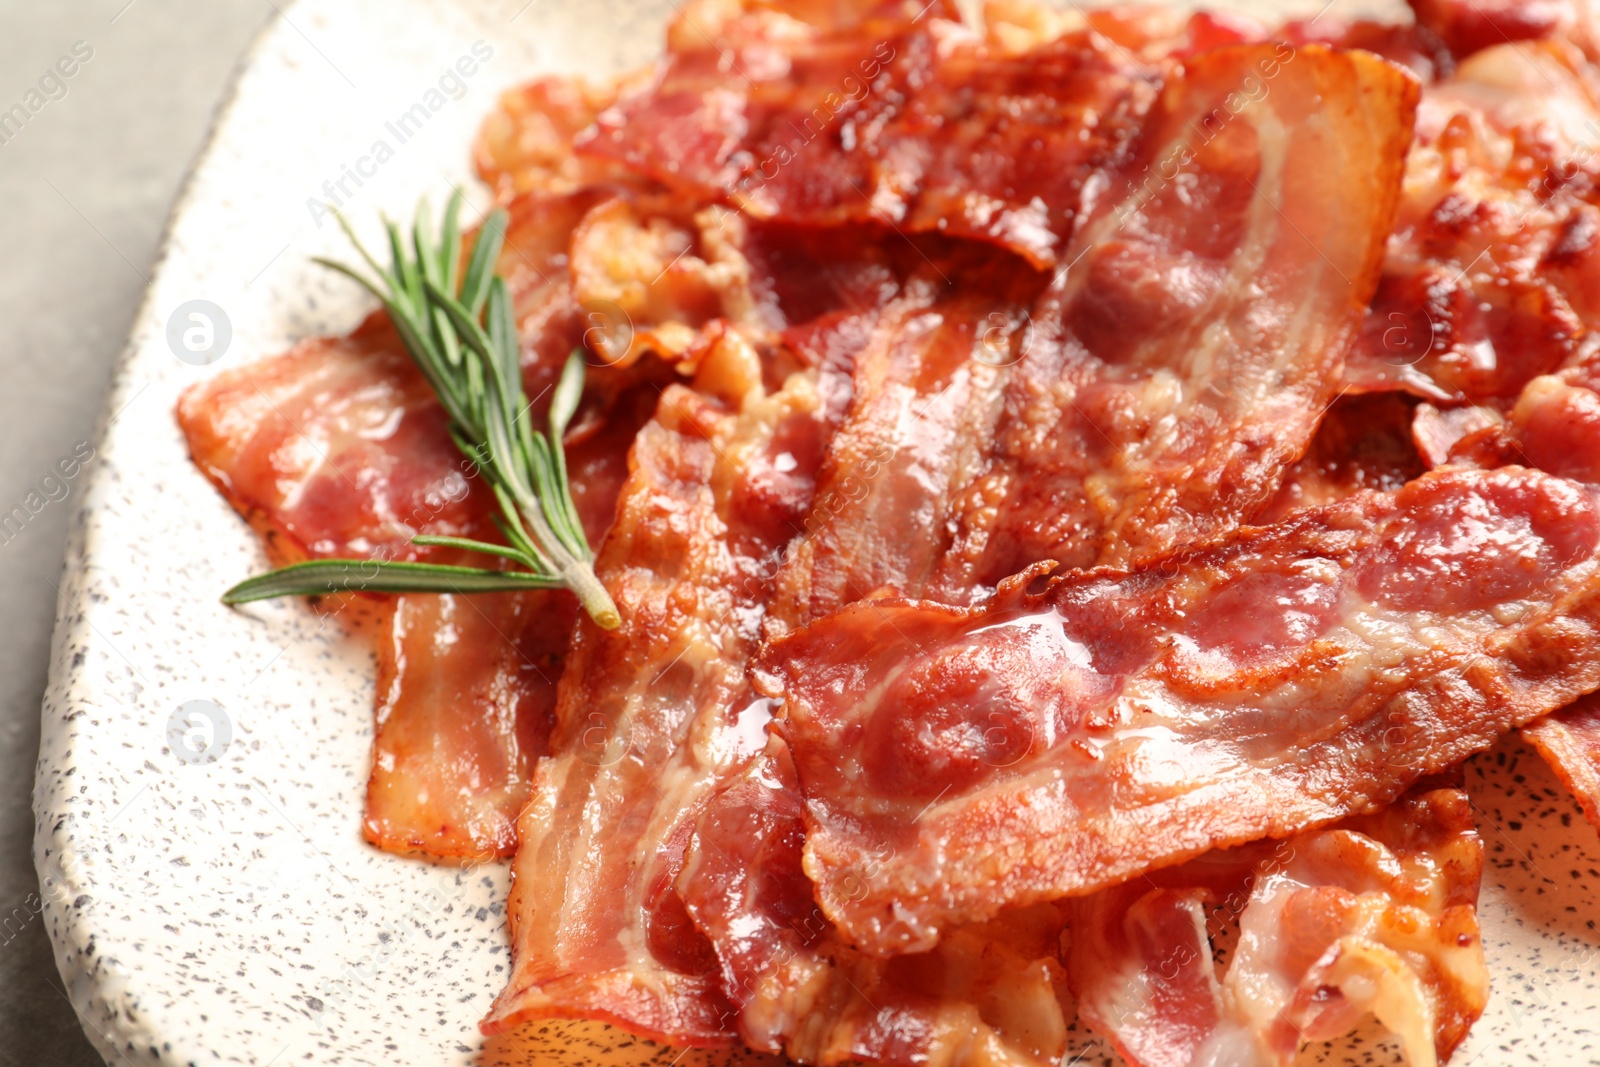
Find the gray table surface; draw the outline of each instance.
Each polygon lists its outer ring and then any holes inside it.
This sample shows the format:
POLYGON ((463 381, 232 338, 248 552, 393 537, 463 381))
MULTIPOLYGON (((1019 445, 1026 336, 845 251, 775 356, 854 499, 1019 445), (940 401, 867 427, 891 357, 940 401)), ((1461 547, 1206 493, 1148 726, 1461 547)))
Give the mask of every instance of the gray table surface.
MULTIPOLYGON (((278 5, 263 0, 0 0, 0 113, 22 102, 51 67, 79 43, 93 54, 69 79, 44 85, 51 97, 19 132, 0 143, 0 358, 0 513, 17 506, 54 462, 93 434, 113 365, 142 292, 168 213, 241 51, 278 5)), ((70 507, 49 506, 9 542, 0 536, 0 1004, 0 1065, 99 1065, 63 992, 44 928, 28 903, 39 888, 31 857, 31 793, 50 637, 70 507)))

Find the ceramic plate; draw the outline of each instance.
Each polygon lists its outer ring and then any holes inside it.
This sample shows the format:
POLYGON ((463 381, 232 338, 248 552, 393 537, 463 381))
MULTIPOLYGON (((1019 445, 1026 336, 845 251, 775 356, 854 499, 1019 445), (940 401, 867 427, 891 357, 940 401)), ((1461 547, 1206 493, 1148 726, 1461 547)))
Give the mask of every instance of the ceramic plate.
MULTIPOLYGON (((251 49, 171 223, 162 258, 123 359, 94 455, 74 475, 86 484, 63 578, 36 789, 36 857, 55 954, 87 1033, 108 1060, 144 1064, 514 1064, 619 1061, 671 1063, 676 1056, 595 1024, 554 1025, 486 1043, 475 1027, 507 974, 504 866, 457 867, 397 858, 364 845, 359 828, 372 734, 373 664, 365 643, 290 601, 228 611, 218 593, 265 564, 255 537, 190 465, 171 413, 180 390, 216 370, 274 354, 302 337, 352 328, 367 308, 308 259, 346 251, 334 225, 312 203, 338 197, 354 219, 375 223, 380 210, 403 216, 425 192, 438 204, 468 173, 469 139, 500 88, 544 71, 612 73, 652 58, 671 0, 484 0, 303 0, 286 6, 251 49)), ((1474 761, 1468 777, 1490 853, 1481 911, 1494 979, 1492 1005, 1455 1062, 1600 1063, 1600 936, 1593 921, 1600 841, 1536 756, 1510 743, 1474 761)), ((1396 1048, 1361 1036, 1305 1052, 1306 1063, 1397 1062, 1396 1048)), ((1106 1047, 1082 1034, 1068 1060, 1102 1061, 1106 1047)), ((1287 6, 1265 0, 1256 10, 1281 17, 1287 6)))

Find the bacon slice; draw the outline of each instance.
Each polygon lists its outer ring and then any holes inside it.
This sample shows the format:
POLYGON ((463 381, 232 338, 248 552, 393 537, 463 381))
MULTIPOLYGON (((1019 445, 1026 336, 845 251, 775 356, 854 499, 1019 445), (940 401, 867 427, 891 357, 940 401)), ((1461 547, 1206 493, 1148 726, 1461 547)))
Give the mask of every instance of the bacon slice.
POLYGON ((1591 693, 1570 707, 1524 727, 1521 732, 1538 750, 1577 799, 1590 822, 1600 829, 1600 699, 1591 693))
POLYGON ((1035 307, 1031 332, 992 419, 992 443, 950 520, 956 532, 926 593, 940 602, 970 601, 1008 575, 1044 558, 1075 567, 1119 559, 1223 532, 1268 506, 1286 467, 1302 453, 1333 394, 1340 361, 1376 280, 1407 140, 1414 85, 1402 72, 1363 53, 1340 54, 1315 46, 1260 45, 1218 49, 1189 61, 1168 88, 1134 170, 1137 188, 1084 228, 1071 268, 1035 307), (1260 87, 1260 102, 1251 106, 1237 93, 1240 84, 1260 87), (1205 181, 1184 180, 1190 165, 1205 181))
POLYGON ((756 643, 774 559, 795 532, 809 505, 827 411, 814 371, 795 375, 775 394, 763 395, 756 359, 731 336, 707 359, 730 364, 708 372, 721 379, 743 374, 742 400, 730 409, 695 391, 669 386, 654 421, 638 435, 616 523, 597 560, 597 572, 618 603, 624 622, 614 634, 580 622, 559 692, 553 757, 540 764, 533 796, 521 819, 511 909, 514 971, 483 1026, 491 1034, 536 1017, 599 1017, 648 1037, 689 1046, 730 1044, 733 1010, 720 989, 711 947, 693 927, 673 887, 696 814, 713 793, 762 750, 769 705, 751 690, 744 667, 756 643))
MULTIPOLYGON (((262 535, 273 558, 281 562, 344 556, 410 559, 420 555, 409 543, 415 534, 493 536, 487 519, 494 503, 449 438, 443 411, 381 312, 374 314, 347 338, 314 338, 273 359, 224 371, 185 392, 176 411, 197 466, 262 535)), ((512 205, 512 223, 497 269, 510 280, 524 343, 524 379, 530 397, 545 393, 581 335, 564 295, 567 238, 593 199, 576 194, 569 197, 527 197, 512 205)))
MULTIPOLYGON (((528 799, 535 762, 547 753, 562 660, 578 611, 576 599, 562 590, 484 596, 404 595, 393 597, 379 630, 375 751, 367 795, 364 833, 369 841, 389 851, 421 851, 438 856, 512 855, 516 847, 515 820, 528 799)), ((627 454, 636 433, 648 418, 657 395, 654 383, 645 383, 618 398, 597 431, 570 445, 567 458, 574 499, 591 544, 599 544, 610 526, 627 469, 627 454)))
POLYGON ((1040 266, 1054 264, 1086 199, 1095 195, 1100 172, 1121 159, 1154 95, 1152 73, 1129 62, 1128 53, 1081 32, 1020 57, 994 52, 962 25, 951 7, 898 2, 869 9, 857 21, 808 26, 739 17, 700 33, 677 32, 656 80, 600 115, 596 129, 578 144, 580 153, 620 163, 695 199, 729 202, 758 217, 823 226, 883 220, 907 233, 934 232, 1000 243, 1040 266))
POLYGON ((1457 57, 1467 57, 1482 50, 1508 43, 1550 38, 1564 38, 1592 52, 1595 31, 1591 0, 1409 0, 1419 24, 1439 36, 1457 57))
POLYGON ((1475 910, 1484 859, 1466 795, 1457 789, 1438 789, 1409 796, 1381 814, 1354 818, 1278 842, 1223 851, 1073 902, 1069 972, 1082 1015, 1135 1067, 1185 1067, 1216 1063, 1248 1067, 1289 1067, 1304 1042, 1337 1038, 1370 1014, 1402 1038, 1411 1067, 1431 1067, 1449 1056, 1487 1003, 1488 977, 1475 910), (1225 974, 1218 980, 1208 929, 1239 931, 1225 974))
POLYGON ((771 618, 780 628, 811 619, 882 588, 922 590, 931 579, 948 544, 944 527, 956 510, 956 496, 971 477, 994 421, 1005 370, 1026 335, 1024 308, 1043 280, 1001 261, 946 261, 911 278, 900 297, 886 307, 854 365, 852 406, 844 424, 832 439, 815 507, 806 522, 808 536, 796 544, 779 573, 771 618))
POLYGON ((992 922, 960 928, 929 953, 880 960, 861 953, 842 940, 816 904, 800 861, 805 829, 792 763, 784 744, 777 742, 705 808, 676 884, 692 919, 714 942, 721 962, 723 987, 739 1012, 740 1035, 753 1049, 783 1053, 798 1062, 825 1066, 858 1061, 882 1064, 984 1064, 993 1067, 1052 1067, 1062 1061, 1069 1017, 1059 959, 1062 916, 1053 903, 1007 912, 992 922))
MULTIPOLYGON (((224 372, 184 394, 177 413, 197 465, 264 537, 270 557, 281 563, 311 558, 443 558, 437 550, 417 550, 410 539, 420 533, 494 538, 491 497, 449 438, 443 411, 380 313, 345 338, 311 340, 274 359, 224 372)), ((545 752, 556 676, 574 606, 564 592, 473 597, 374 597, 378 659, 377 733, 364 829, 369 840, 386 849, 449 856, 509 855, 514 847, 514 821, 528 794, 533 762, 545 752)), ((541 404, 568 354, 582 337, 564 268, 568 237, 595 199, 582 194, 526 197, 512 203, 507 242, 497 269, 510 280, 523 340, 525 388, 541 404)), ((622 391, 645 371, 628 374, 597 369, 571 439, 575 493, 591 537, 598 538, 610 522, 628 442, 640 419, 626 414, 622 391), (622 434, 600 432, 614 414, 622 434)))
POLYGON ((558 666, 577 607, 570 597, 543 595, 445 596, 397 596, 384 614, 378 635, 376 734, 363 829, 368 841, 389 851, 481 858, 512 855, 516 844, 514 820, 528 796, 534 762, 546 752, 558 666))
POLYGON ((475 535, 491 507, 486 490, 464 476, 462 457, 448 436, 442 411, 427 384, 410 363, 386 319, 375 315, 347 338, 312 340, 273 360, 223 372, 183 394, 177 412, 196 465, 261 534, 273 559, 284 562, 336 556, 412 558, 411 537, 418 533, 475 535))
POLYGON ((967 611, 893 599, 858 603, 773 644, 762 665, 781 679, 786 703, 783 724, 808 802, 807 864, 824 910, 855 944, 878 955, 927 949, 950 925, 989 918, 1004 907, 1090 892, 1215 847, 1294 832, 1386 804, 1422 775, 1445 769, 1498 737, 1600 686, 1600 660, 1595 655, 1600 507, 1589 490, 1539 472, 1509 469, 1426 474, 1394 494, 1365 493, 1208 546, 1180 551, 1119 571, 1067 574, 1032 596, 1024 574, 984 607, 967 611), (863 870, 865 855, 889 857, 863 870))
POLYGON ((1530 378, 1554 371, 1574 356, 1583 326, 1600 322, 1600 211, 1590 204, 1599 177, 1600 107, 1581 55, 1557 40, 1491 47, 1467 59, 1453 76, 1424 90, 1417 121, 1417 141, 1407 161, 1405 191, 1385 273, 1346 375, 1355 389, 1404 389, 1437 403, 1512 403, 1530 378))
POLYGON ((599 113, 614 102, 619 87, 593 85, 580 78, 555 76, 538 79, 504 92, 482 124, 474 146, 474 164, 479 177, 505 202, 528 192, 567 193, 606 183, 628 183, 628 173, 601 160, 580 157, 573 151, 573 139, 592 124, 599 113))
POLYGON ((1375 282, 1406 143, 1412 87, 1403 75, 1369 56, 1256 46, 1215 51, 1193 62, 1165 93, 1159 126, 1130 172, 1145 182, 1088 226, 1072 252, 1076 265, 1025 315, 1016 307, 1026 288, 974 300, 970 274, 941 267, 963 296, 950 300, 934 285, 913 286, 885 320, 897 324, 858 361, 853 408, 824 470, 814 531, 780 573, 775 617, 810 618, 882 588, 950 603, 969 603, 1006 576, 1046 557, 1077 566, 1225 531, 1269 505, 1284 468, 1302 452, 1333 393, 1339 360, 1375 282), (1140 169, 1185 152, 1207 180, 1194 188, 1140 169), (1262 106, 1219 120, 1238 84, 1274 77, 1262 106), (1359 118, 1369 94, 1392 104, 1392 121, 1359 118), (1192 131, 1208 122, 1220 131, 1202 146, 1192 131), (1189 248, 1181 237, 1203 233, 1216 240, 1189 248), (1311 109, 1322 119, 1300 122, 1299 109, 1311 109))

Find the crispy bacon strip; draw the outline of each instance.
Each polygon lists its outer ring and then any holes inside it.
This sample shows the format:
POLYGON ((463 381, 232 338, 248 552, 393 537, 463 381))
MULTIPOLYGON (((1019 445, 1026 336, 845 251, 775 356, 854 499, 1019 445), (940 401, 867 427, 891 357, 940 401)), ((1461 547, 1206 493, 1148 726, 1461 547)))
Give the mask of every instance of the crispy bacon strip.
POLYGON ((784 1053, 797 1062, 831 1067, 844 1062, 982 1064, 992 1067, 1052 1067, 1062 1061, 1069 1017, 1059 956, 1062 916, 1053 903, 1010 911, 990 923, 963 927, 929 953, 883 960, 865 955, 844 942, 817 906, 801 863, 804 829, 797 783, 786 746, 774 739, 767 752, 711 802, 701 814, 677 886, 692 919, 717 947, 724 989, 739 1013, 739 1034, 753 1049, 784 1053))
POLYGON ((919 272, 884 310, 854 365, 852 406, 844 424, 831 440, 815 509, 805 522, 808 536, 796 544, 779 573, 771 617, 779 629, 812 619, 882 588, 923 590, 935 572, 948 542, 944 527, 956 510, 956 494, 970 480, 996 416, 998 395, 1027 328, 1021 311, 1043 282, 1031 272, 999 259, 956 258, 919 272))
POLYGON ((615 634, 581 621, 559 692, 554 756, 540 764, 533 796, 521 818, 512 902, 513 975, 482 1026, 493 1034, 535 1017, 590 1017, 608 1020, 644 1036, 688 1046, 729 1044, 733 1011, 720 988, 712 948, 691 924, 673 887, 696 814, 715 791, 763 749, 769 705, 752 691, 744 668, 755 647, 775 556, 794 534, 809 505, 828 412, 814 372, 793 375, 777 393, 763 395, 755 354, 730 334, 700 369, 734 399, 728 407, 699 392, 669 386, 654 421, 640 431, 615 525, 595 565, 624 617, 615 634))
POLYGON ((1524 727, 1522 733, 1546 759, 1579 802, 1588 819, 1600 829, 1600 699, 1592 693, 1568 708, 1524 727))
POLYGON ((1340 1037, 1371 1013, 1401 1038, 1411 1067, 1431 1067, 1449 1056, 1487 1003, 1488 977, 1475 909, 1484 857, 1466 794, 1456 789, 1438 789, 1409 796, 1381 814, 1354 818, 1278 842, 1222 851, 1073 902, 1069 973, 1082 1016, 1135 1067, 1186 1067, 1222 1063, 1235 1067, 1289 1067, 1304 1042, 1340 1037), (1219 983, 1208 933, 1237 927, 1239 940, 1219 983))
MULTIPOLYGON (((184 394, 177 413, 197 465, 263 536, 270 556, 279 563, 311 558, 442 558, 409 543, 419 532, 493 538, 492 499, 449 438, 442 409, 381 315, 375 315, 348 337, 308 341, 274 359, 221 373, 184 394)), ((514 821, 527 797, 533 762, 545 752, 557 670, 573 608, 564 592, 469 597, 404 597, 373 599, 378 625, 378 724, 364 831, 382 848, 447 856, 509 855, 514 847, 514 821)), ((524 375, 528 396, 544 396, 580 336, 564 268, 568 236, 594 200, 587 194, 524 197, 511 204, 512 223, 498 269, 510 279, 524 343, 524 375)), ((637 417, 618 436, 600 433, 629 380, 617 372, 596 372, 572 441, 575 493, 592 538, 608 527, 620 479, 605 469, 620 467, 637 417)))
POLYGON ((1135 192, 1085 228, 1080 261, 1034 311, 1036 342, 1008 386, 987 467, 968 491, 955 540, 930 591, 934 599, 954 601, 958 590, 986 587, 1040 559, 1055 559, 1070 567, 1115 560, 1218 533, 1267 506, 1285 467, 1301 454, 1332 395, 1332 381, 1377 277, 1406 145, 1415 85, 1405 74, 1363 53, 1332 53, 1319 46, 1256 45, 1214 50, 1185 63, 1183 76, 1170 83, 1140 161, 1135 192), (1190 165, 1205 181, 1184 180, 1190 165))
POLYGON ((184 393, 177 413, 196 465, 261 534, 273 559, 288 562, 317 557, 386 555, 412 559, 411 537, 419 532, 473 536, 486 521, 491 502, 486 489, 464 475, 461 455, 448 436, 442 411, 427 384, 410 363, 386 319, 375 315, 347 338, 309 340, 276 359, 223 372, 184 393))
POLYGON ((1600 174, 1600 108, 1582 56, 1560 41, 1544 40, 1488 48, 1467 59, 1453 76, 1424 90, 1417 120, 1417 140, 1407 160, 1405 190, 1382 281, 1346 374, 1357 390, 1405 389, 1434 403, 1511 403, 1532 377, 1554 371, 1574 355, 1583 325, 1600 322, 1600 210, 1591 204, 1600 174))
MULTIPOLYGON (((375 754, 368 786, 364 831, 368 840, 390 851, 420 851, 442 856, 513 855, 516 846, 515 819, 529 796, 535 761, 547 754, 562 660, 577 613, 576 599, 562 590, 485 596, 403 595, 393 597, 379 631, 375 754)), ((596 431, 570 445, 567 459, 575 502, 591 543, 598 545, 610 526, 627 469, 627 455, 634 436, 653 408, 657 387, 648 382, 617 398, 596 431)))
POLYGON ((1152 72, 1130 63, 1128 53, 1094 34, 1076 33, 1017 58, 991 49, 961 24, 952 6, 890 3, 868 8, 858 20, 773 28, 773 19, 735 18, 702 33, 676 33, 657 80, 600 115, 595 133, 579 143, 579 153, 616 162, 697 199, 729 202, 756 216, 823 226, 886 220, 908 233, 935 232, 996 242, 1043 266, 1055 263, 1086 200, 1096 194, 1099 173, 1122 158, 1154 94, 1152 72))
MULTIPOLYGON (((273 359, 224 371, 185 392, 176 411, 196 465, 263 536, 274 559, 282 562, 343 556, 412 559, 420 554, 409 542, 415 534, 493 536, 487 519, 494 503, 449 438, 442 409, 380 312, 347 337, 312 339, 273 359)), ((568 301, 564 269, 569 235, 593 202, 591 196, 525 196, 511 205, 512 222, 497 269, 510 280, 524 346, 524 380, 530 397, 546 393, 581 334, 568 301)))
POLYGON ((1292 832, 1385 804, 1422 775, 1440 770, 1600 685, 1600 661, 1593 655, 1600 602, 1600 504, 1581 486, 1539 472, 1508 469, 1427 474, 1393 494, 1368 493, 1206 546, 1157 557, 1130 570, 1070 573, 1030 596, 1024 574, 984 607, 965 611, 899 600, 860 602, 773 644, 763 665, 782 680, 786 702, 783 724, 808 802, 807 864, 824 910, 855 944, 878 955, 926 949, 954 924, 989 918, 1007 906, 1083 894, 1212 848, 1292 832))
POLYGON ((950 603, 971 603, 1001 579, 1043 558, 1076 566, 1170 545, 1230 528, 1269 505, 1284 468, 1302 452, 1333 391, 1340 354, 1355 330, 1378 269, 1406 143, 1412 87, 1404 76, 1369 56, 1256 46, 1216 51, 1193 62, 1166 92, 1160 123, 1132 172, 1144 182, 1087 228, 1073 254, 1078 263, 1026 315, 1012 305, 1025 290, 1002 291, 993 306, 971 298, 970 276, 940 268, 962 286, 965 306, 930 286, 912 289, 887 318, 897 324, 858 362, 854 406, 825 467, 814 532, 780 574, 777 617, 810 618, 882 588, 950 603), (1248 78, 1260 88, 1272 77, 1261 103, 1232 115, 1225 103, 1248 78), (1369 93, 1392 103, 1391 121, 1362 119, 1369 93), (1140 168, 1185 160, 1170 180, 1140 168), (1188 164, 1210 177, 1192 189, 1182 178, 1188 164), (1186 248, 1181 236, 1204 233, 1216 239, 1186 248))

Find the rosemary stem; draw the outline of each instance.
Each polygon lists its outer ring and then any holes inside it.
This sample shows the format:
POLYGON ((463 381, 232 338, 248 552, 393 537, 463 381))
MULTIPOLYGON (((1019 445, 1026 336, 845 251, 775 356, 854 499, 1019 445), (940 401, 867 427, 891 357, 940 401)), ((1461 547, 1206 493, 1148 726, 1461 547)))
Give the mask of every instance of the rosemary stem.
POLYGON ((519 500, 519 511, 537 542, 545 546, 551 562, 564 583, 569 586, 585 609, 602 629, 615 630, 621 625, 621 617, 613 599, 595 573, 589 561, 571 552, 553 532, 538 500, 530 497, 519 500))
POLYGON ((621 625, 621 617, 610 594, 599 580, 590 564, 584 560, 573 559, 562 563, 560 574, 563 580, 574 592, 587 612, 602 629, 615 630, 621 625))

